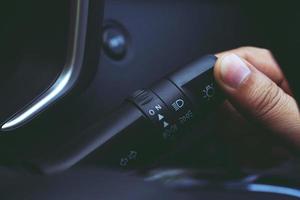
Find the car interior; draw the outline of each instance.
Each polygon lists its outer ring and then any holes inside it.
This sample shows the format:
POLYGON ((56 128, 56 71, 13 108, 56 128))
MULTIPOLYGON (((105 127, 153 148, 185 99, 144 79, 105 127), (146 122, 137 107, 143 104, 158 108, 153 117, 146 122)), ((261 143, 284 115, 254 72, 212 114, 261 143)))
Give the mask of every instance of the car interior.
POLYGON ((279 141, 250 137, 263 145, 262 149, 253 145, 248 152, 236 150, 224 137, 231 134, 222 129, 219 108, 226 98, 213 82, 212 71, 216 58, 213 54, 244 46, 253 46, 270 49, 288 79, 296 100, 300 100, 300 89, 297 58, 300 41, 300 15, 296 3, 289 1, 186 0, 65 0, 39 1, 35 0, 21 1, 12 0, 0 3, 0 92, 0 199, 91 199, 214 199, 300 199, 300 164, 297 152, 284 159, 274 161, 267 159, 263 151, 272 148, 279 141), (169 112, 168 108, 174 108, 176 112, 184 109, 184 117, 179 120, 184 126, 169 125, 168 119, 173 119, 178 114, 169 112), (247 157, 254 153, 257 158, 255 165, 246 165, 238 159, 247 157), (159 130, 156 125, 161 122, 164 130, 159 130), (203 93, 205 99, 199 99, 203 93))

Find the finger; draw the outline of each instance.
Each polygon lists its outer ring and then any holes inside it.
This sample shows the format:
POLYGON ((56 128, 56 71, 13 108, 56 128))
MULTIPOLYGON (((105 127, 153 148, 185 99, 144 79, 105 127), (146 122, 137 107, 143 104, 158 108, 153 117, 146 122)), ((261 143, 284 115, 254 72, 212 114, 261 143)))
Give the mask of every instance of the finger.
POLYGON ((291 96, 287 94, 270 79, 251 65, 237 55, 229 53, 230 54, 225 54, 220 57, 217 62, 214 71, 215 77, 220 86, 228 97, 232 105, 240 112, 246 116, 258 122, 271 131, 280 135, 296 145, 300 148, 300 120, 299 111, 296 102, 291 96))
POLYGON ((242 47, 240 48, 234 49, 229 51, 216 54, 217 57, 221 57, 223 55, 227 53, 233 53, 241 57, 250 63, 260 71, 270 78, 273 81, 287 93, 291 95, 292 95, 292 92, 290 88, 287 80, 282 71, 280 67, 269 50, 260 48, 252 47, 242 47))

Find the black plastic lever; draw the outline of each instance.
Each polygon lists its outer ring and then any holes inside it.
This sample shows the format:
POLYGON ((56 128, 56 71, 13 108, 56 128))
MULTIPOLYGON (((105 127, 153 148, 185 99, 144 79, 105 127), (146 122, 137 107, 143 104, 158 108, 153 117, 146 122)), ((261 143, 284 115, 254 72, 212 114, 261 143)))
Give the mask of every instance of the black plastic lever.
POLYGON ((69 168, 83 159, 85 162, 98 160, 101 164, 128 169, 146 167, 150 165, 174 145, 185 128, 193 121, 200 120, 215 108, 219 103, 223 101, 223 96, 216 86, 213 74, 213 68, 216 61, 216 57, 212 55, 208 55, 187 66, 180 69, 154 84, 147 89, 137 91, 130 97, 126 100, 119 110, 114 113, 105 120, 98 123, 91 127, 80 137, 71 141, 61 149, 58 150, 53 159, 49 158, 38 167, 44 172, 49 173, 63 170, 69 168))

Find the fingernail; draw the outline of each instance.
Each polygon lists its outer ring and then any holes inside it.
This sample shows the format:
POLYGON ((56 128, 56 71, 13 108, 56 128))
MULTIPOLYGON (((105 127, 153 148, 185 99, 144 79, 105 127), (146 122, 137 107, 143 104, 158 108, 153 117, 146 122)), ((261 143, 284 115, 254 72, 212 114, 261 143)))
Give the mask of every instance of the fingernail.
POLYGON ((221 66, 221 77, 224 83, 231 87, 235 88, 239 87, 242 82, 250 75, 251 71, 241 58, 234 54, 228 54, 223 57, 220 64, 221 66))

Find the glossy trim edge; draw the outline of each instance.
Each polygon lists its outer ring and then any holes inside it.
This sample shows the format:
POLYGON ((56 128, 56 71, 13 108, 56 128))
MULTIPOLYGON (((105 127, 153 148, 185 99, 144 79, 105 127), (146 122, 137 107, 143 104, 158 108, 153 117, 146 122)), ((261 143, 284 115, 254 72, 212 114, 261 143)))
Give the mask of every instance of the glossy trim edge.
POLYGON ((264 184, 257 184, 253 183, 246 186, 246 190, 252 192, 258 192, 274 194, 279 194, 293 197, 300 198, 300 189, 291 188, 283 186, 270 185, 264 184))
POLYGON ((81 68, 82 68, 85 44, 85 40, 87 27, 89 0, 75 0, 75 18, 73 26, 71 30, 71 45, 68 52, 69 56, 65 65, 62 71, 57 79, 48 90, 47 90, 31 103, 22 110, 18 112, 8 119, 1 127, 1 131, 10 131, 15 129, 27 123, 34 118, 40 113, 44 111, 47 107, 51 105, 61 97, 65 95, 74 85, 79 75, 81 68))

